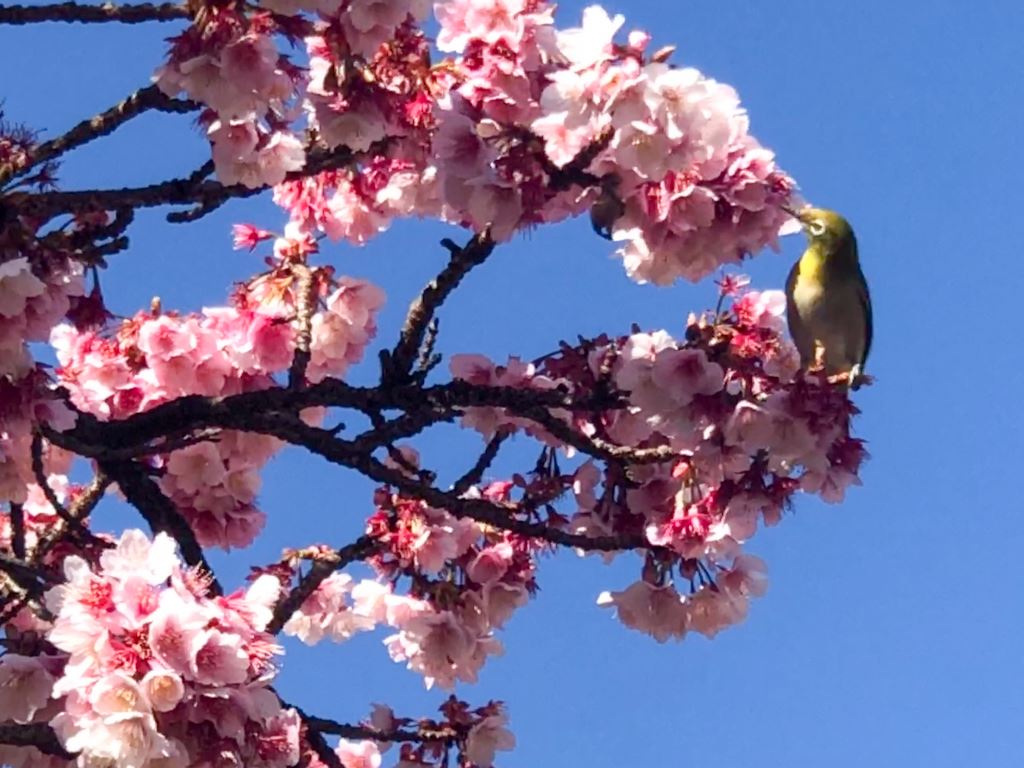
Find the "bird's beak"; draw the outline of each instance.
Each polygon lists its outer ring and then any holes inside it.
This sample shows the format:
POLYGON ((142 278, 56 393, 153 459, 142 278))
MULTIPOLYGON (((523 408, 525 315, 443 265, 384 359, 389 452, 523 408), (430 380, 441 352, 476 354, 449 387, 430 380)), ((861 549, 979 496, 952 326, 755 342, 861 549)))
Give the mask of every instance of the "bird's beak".
POLYGON ((804 223, 802 212, 798 211, 790 206, 783 205, 781 206, 782 210, 798 221, 803 225, 804 223))

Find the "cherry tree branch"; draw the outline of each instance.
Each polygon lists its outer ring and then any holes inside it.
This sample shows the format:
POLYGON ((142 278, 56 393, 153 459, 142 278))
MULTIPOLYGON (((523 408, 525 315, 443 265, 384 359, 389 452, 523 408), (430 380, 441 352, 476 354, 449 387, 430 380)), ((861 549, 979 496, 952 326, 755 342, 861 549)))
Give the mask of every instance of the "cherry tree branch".
MULTIPOLYGON (((173 222, 194 221, 230 199, 252 197, 270 188, 266 186, 248 187, 240 184, 228 185, 205 179, 209 174, 210 164, 204 164, 198 172, 184 178, 173 179, 141 187, 45 192, 26 195, 19 201, 19 210, 38 216, 51 217, 62 214, 94 210, 109 210, 126 207, 133 208, 157 207, 172 204, 193 204, 197 207, 191 211, 168 215, 168 220, 173 222)), ((346 146, 329 150, 317 148, 308 150, 306 165, 301 169, 288 174, 287 180, 301 179, 321 171, 342 167, 352 162, 354 154, 346 146)))
POLYGON ((189 565, 200 568, 211 580, 211 588, 215 594, 221 594, 222 590, 191 527, 175 506, 146 471, 145 467, 135 462, 122 462, 109 461, 101 463, 102 469, 118 486, 127 499, 145 518, 153 533, 166 532, 177 541, 184 559, 189 565))
POLYGON ((75 758, 74 754, 67 751, 60 742, 51 726, 44 724, 19 724, 5 723, 0 725, 0 743, 15 746, 26 746, 33 747, 44 754, 69 760, 75 758))
POLYGON ((26 535, 25 526, 25 521, 23 505, 15 502, 10 502, 10 519, 12 535, 12 540, 11 544, 13 552, 16 558, 23 559, 25 556, 26 535))
POLYGON ((43 459, 43 436, 38 432, 33 435, 30 453, 33 473, 37 484, 43 492, 44 496, 64 523, 77 533, 91 536, 78 519, 71 515, 54 491, 46 474, 43 459))
POLYGON ((332 463, 354 469, 371 479, 396 488, 405 494, 422 500, 434 507, 445 510, 456 517, 467 518, 501 529, 564 546, 591 551, 616 551, 628 549, 655 549, 641 536, 591 536, 575 534, 544 524, 518 519, 514 516, 525 511, 513 503, 500 504, 481 498, 462 498, 452 492, 443 491, 419 478, 411 477, 401 470, 390 467, 365 452, 353 449, 351 442, 336 437, 330 431, 310 426, 295 418, 279 415, 251 417, 248 429, 277 437, 294 445, 300 446, 332 463))
POLYGON ((481 482, 484 473, 494 461, 504 441, 509 437, 508 433, 498 432, 489 441, 473 466, 452 485, 451 493, 462 496, 470 487, 481 482))
POLYGON ((435 386, 357 387, 336 379, 326 379, 299 391, 278 387, 223 397, 185 396, 122 420, 102 422, 88 414, 79 414, 77 426, 65 432, 43 431, 49 441, 88 457, 103 458, 120 449, 140 448, 155 439, 203 428, 228 427, 243 429, 247 417, 276 412, 294 412, 312 406, 351 408, 368 414, 387 410, 418 411, 434 410, 453 411, 470 407, 501 407, 517 414, 539 407, 589 412, 624 407, 625 401, 615 397, 577 399, 562 389, 532 390, 510 387, 477 385, 458 380, 435 386))
POLYGON ((495 244, 491 238, 489 227, 476 235, 464 246, 460 247, 450 240, 444 239, 441 244, 452 254, 449 263, 423 290, 410 306, 397 343, 392 352, 381 352, 382 381, 389 384, 406 383, 412 380, 411 371, 424 342, 424 338, 436 311, 461 282, 468 272, 485 261, 494 250, 495 244))
POLYGON ((418 731, 397 729, 389 731, 381 731, 367 726, 347 724, 323 718, 306 715, 304 719, 322 733, 340 736, 344 738, 370 740, 381 742, 425 743, 436 742, 453 742, 466 734, 452 728, 444 728, 439 730, 422 733, 418 731))
POLYGON ((272 619, 265 630, 272 634, 277 634, 291 617, 326 578, 351 563, 364 559, 374 553, 379 545, 374 539, 364 535, 344 547, 334 552, 316 559, 308 572, 302 577, 297 585, 280 599, 275 607, 272 619))
POLYGON ((72 2, 30 6, 22 5, 0 5, 0 24, 20 25, 43 22, 88 23, 114 22, 133 24, 154 21, 164 22, 190 18, 190 13, 185 5, 172 3, 145 3, 118 5, 111 3, 92 5, 80 4, 72 2))
POLYGON ((37 165, 56 158, 70 150, 109 134, 125 123, 145 112, 154 109, 166 112, 184 113, 200 109, 200 104, 167 96, 154 84, 136 91, 114 106, 78 124, 62 135, 38 145, 31 153, 30 163, 15 174, 12 169, 0 170, 0 185, 13 175, 21 176, 37 165))
MULTIPOLYGON (((111 481, 103 472, 99 472, 74 502, 68 512, 70 520, 74 521, 73 525, 84 529, 83 521, 88 517, 102 498, 111 481)), ((68 526, 63 519, 41 537, 30 557, 31 563, 39 563, 42 558, 66 533, 68 526)))

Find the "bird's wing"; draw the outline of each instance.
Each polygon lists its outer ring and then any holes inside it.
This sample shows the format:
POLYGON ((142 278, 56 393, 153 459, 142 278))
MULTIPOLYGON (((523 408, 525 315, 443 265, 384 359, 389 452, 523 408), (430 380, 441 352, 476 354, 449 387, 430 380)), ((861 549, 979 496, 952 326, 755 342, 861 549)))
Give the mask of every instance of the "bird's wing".
POLYGON ((873 321, 872 306, 868 286, 862 271, 858 267, 858 296, 860 300, 863 312, 865 325, 865 332, 864 347, 861 365, 865 365, 871 347, 873 334, 873 321))
POLYGON ((786 294, 787 302, 786 307, 788 328, 791 336, 800 354, 802 364, 807 365, 813 360, 814 352, 814 340, 810 338, 804 321, 801 317, 795 300, 794 293, 799 272, 799 261, 792 266, 786 281, 786 294))

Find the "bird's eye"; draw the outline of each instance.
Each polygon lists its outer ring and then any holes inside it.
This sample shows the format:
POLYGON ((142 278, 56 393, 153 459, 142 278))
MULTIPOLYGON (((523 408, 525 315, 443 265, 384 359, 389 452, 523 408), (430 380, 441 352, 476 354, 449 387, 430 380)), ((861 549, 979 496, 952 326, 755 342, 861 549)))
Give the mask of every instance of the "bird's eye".
POLYGON ((809 223, 808 228, 809 232, 814 236, 822 236, 825 232, 826 228, 823 222, 819 220, 813 220, 809 223))

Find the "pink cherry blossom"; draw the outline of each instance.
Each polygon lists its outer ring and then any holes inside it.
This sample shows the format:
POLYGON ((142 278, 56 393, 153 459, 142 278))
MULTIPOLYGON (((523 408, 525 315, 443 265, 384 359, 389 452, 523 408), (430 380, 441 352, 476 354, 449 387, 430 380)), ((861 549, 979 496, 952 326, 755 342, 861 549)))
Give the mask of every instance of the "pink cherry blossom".
POLYGON ((375 742, 366 740, 360 741, 353 741, 341 738, 335 751, 344 768, 381 768, 382 760, 379 748, 375 742))
POLYGON ((346 640, 358 632, 373 629, 377 622, 373 616, 376 611, 361 606, 362 610, 355 610, 345 601, 352 588, 352 578, 346 574, 332 574, 320 584, 314 592, 290 618, 282 629, 287 634, 296 637, 308 645, 314 645, 325 637, 337 642, 346 640))
POLYGON ((515 748, 516 742, 514 735, 506 728, 508 721, 507 714, 502 707, 496 714, 489 715, 473 725, 467 734, 465 746, 465 755, 471 763, 482 768, 489 768, 494 764, 496 751, 507 751, 515 748))
POLYGON ((10 653, 6 653, 0 659, 0 719, 24 724, 32 722, 38 712, 46 708, 50 700, 55 677, 41 658, 10 653))
POLYGON ((620 621, 628 627, 647 633, 656 639, 659 643, 663 643, 670 638, 681 639, 688 629, 688 612, 684 604, 685 600, 672 585, 658 587, 643 581, 637 581, 624 591, 602 593, 597 600, 600 606, 613 606, 620 621))
POLYGON ((22 257, 13 259, 0 263, 0 316, 7 318, 13 318, 23 314, 30 300, 43 294, 45 287, 45 283, 34 275, 27 258, 22 257))

